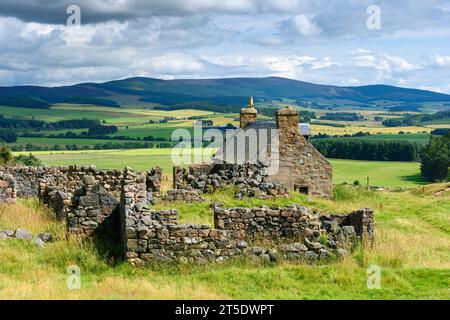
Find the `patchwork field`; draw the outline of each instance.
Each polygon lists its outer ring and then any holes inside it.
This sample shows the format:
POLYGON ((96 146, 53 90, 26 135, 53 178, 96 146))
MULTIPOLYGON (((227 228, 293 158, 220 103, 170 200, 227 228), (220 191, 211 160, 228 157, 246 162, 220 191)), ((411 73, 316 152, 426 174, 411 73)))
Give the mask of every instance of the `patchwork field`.
POLYGON ((433 129, 426 127, 413 126, 409 127, 387 127, 375 126, 371 127, 369 126, 347 125, 344 127, 336 127, 324 125, 319 125, 312 123, 311 126, 312 134, 315 135, 319 133, 331 135, 338 135, 353 134, 359 132, 368 132, 373 135, 382 134, 398 134, 399 132, 418 133, 428 133, 433 129))

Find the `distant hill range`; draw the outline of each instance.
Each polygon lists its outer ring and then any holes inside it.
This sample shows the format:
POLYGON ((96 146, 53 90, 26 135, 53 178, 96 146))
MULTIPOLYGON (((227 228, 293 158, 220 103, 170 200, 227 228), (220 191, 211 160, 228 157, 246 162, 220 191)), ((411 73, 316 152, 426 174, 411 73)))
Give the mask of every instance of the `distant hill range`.
POLYGON ((323 108, 356 107, 388 109, 394 111, 410 111, 419 110, 425 105, 432 105, 444 110, 450 109, 450 95, 415 89, 409 89, 385 85, 373 85, 354 87, 343 87, 327 85, 321 85, 278 77, 258 78, 198 79, 163 80, 150 78, 137 77, 101 83, 84 83, 71 86, 53 87, 26 86, 6 87, 0 87, 0 106, 6 106, 40 108, 48 108, 51 104, 62 103, 85 104, 93 104, 101 106, 124 107, 135 105, 154 105, 178 107, 205 109, 205 106, 219 105, 238 106, 245 105, 249 96, 254 96, 257 102, 287 101, 301 105, 323 108))

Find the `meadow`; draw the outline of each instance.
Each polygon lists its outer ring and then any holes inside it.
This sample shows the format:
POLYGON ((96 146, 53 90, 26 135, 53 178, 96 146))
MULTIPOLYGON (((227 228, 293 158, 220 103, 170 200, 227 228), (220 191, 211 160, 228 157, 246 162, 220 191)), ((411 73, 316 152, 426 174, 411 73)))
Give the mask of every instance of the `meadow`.
MULTIPOLYGON (((315 199, 308 203, 303 195, 295 194, 289 199, 272 200, 276 204, 301 203, 324 211, 343 212, 362 207, 370 207, 376 209, 376 240, 374 246, 357 249, 343 260, 324 264, 289 263, 263 264, 247 260, 236 260, 220 264, 199 266, 189 265, 154 265, 138 268, 122 262, 113 267, 107 259, 98 252, 91 242, 64 241, 64 223, 55 221, 49 213, 33 200, 21 200, 17 205, 3 206, 0 210, 0 229, 25 227, 35 232, 50 231, 58 238, 43 249, 19 240, 0 241, 0 299, 444 299, 450 299, 450 186, 441 184, 415 188, 407 191, 395 192, 368 192, 360 188, 341 186, 335 188, 335 201, 315 199), (68 290, 66 286, 67 277, 66 270, 69 265, 78 265, 81 270, 81 290, 68 290), (381 289, 371 290, 367 288, 367 268, 372 265, 381 267, 381 289), (440 189, 448 191, 435 196, 440 189)), ((181 221, 212 223, 210 203, 219 199, 227 206, 252 206, 262 204, 261 200, 253 199, 235 200, 228 191, 209 196, 205 204, 170 204, 180 209, 181 221)))

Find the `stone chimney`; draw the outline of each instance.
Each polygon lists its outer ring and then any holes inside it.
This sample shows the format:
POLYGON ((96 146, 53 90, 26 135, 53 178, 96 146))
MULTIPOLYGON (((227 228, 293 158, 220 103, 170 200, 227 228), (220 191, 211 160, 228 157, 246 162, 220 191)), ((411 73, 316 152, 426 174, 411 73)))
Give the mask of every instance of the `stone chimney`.
POLYGON ((286 132, 286 133, 290 132, 294 133, 294 132, 298 133, 299 131, 299 114, 297 110, 291 107, 286 107, 286 108, 278 110, 276 113, 276 119, 277 129, 281 132, 286 132))
POLYGON ((244 128, 249 124, 247 123, 256 122, 257 118, 257 111, 254 107, 253 97, 249 97, 249 104, 246 108, 242 108, 240 114, 240 128, 244 128))

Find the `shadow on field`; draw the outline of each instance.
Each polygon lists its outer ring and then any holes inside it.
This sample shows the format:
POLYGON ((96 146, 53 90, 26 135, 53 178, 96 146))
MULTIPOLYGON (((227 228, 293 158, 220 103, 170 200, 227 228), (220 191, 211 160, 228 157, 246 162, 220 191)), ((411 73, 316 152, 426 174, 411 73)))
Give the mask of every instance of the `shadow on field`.
POLYGON ((423 179, 420 173, 418 173, 416 174, 411 175, 399 176, 400 180, 408 182, 412 182, 418 185, 424 185, 430 183, 423 179))

